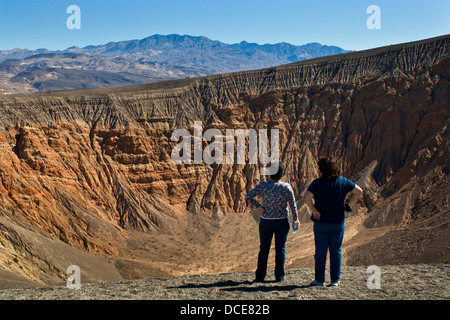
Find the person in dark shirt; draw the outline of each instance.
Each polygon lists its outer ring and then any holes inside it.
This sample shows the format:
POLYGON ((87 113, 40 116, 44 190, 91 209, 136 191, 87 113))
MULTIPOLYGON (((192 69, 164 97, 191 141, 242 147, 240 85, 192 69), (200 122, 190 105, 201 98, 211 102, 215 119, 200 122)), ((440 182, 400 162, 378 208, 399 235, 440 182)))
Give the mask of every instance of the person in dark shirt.
POLYGON ((279 162, 277 173, 271 176, 269 181, 263 182, 259 184, 246 195, 245 200, 259 211, 261 215, 259 224, 260 242, 260 251, 258 255, 258 266, 255 275, 256 277, 255 281, 260 282, 264 281, 266 274, 268 258, 273 235, 275 235, 275 278, 277 282, 284 280, 285 273, 284 269, 285 259, 285 246, 290 227, 289 220, 289 206, 291 211, 293 219, 293 226, 298 227, 300 223, 298 219, 297 209, 293 190, 289 183, 280 181, 283 174, 283 165, 279 162), (258 196, 263 205, 253 198, 258 196))
POLYGON ((341 256, 341 248, 343 240, 345 225, 345 206, 355 202, 359 199, 362 193, 362 189, 352 181, 340 175, 340 170, 336 160, 331 156, 324 156, 317 162, 322 176, 311 183, 304 195, 304 200, 306 204, 312 212, 311 219, 314 223, 315 255, 315 278, 310 285, 323 286, 325 278, 325 268, 327 251, 330 250, 330 274, 331 282, 330 286, 338 286, 340 282, 341 256), (349 198, 345 200, 348 194, 350 194, 349 198))

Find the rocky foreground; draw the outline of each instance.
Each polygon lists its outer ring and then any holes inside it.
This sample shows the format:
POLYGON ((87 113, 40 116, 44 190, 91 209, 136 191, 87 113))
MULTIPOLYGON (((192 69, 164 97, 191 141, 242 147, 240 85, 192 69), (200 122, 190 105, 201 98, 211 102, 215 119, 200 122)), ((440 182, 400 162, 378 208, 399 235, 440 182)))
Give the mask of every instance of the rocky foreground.
POLYGON ((5 300, 142 300, 316 300, 320 299, 351 300, 450 300, 450 264, 418 264, 416 265, 381 266, 380 287, 376 288, 376 282, 371 279, 372 273, 367 273, 367 267, 343 267, 342 272, 341 283, 340 287, 313 287, 309 285, 314 276, 314 270, 310 268, 294 269, 288 270, 285 281, 277 283, 269 276, 264 283, 253 283, 253 273, 245 272, 214 275, 192 275, 170 278, 159 278, 96 283, 82 283, 79 290, 69 289, 65 286, 0 290, 0 299, 5 300))

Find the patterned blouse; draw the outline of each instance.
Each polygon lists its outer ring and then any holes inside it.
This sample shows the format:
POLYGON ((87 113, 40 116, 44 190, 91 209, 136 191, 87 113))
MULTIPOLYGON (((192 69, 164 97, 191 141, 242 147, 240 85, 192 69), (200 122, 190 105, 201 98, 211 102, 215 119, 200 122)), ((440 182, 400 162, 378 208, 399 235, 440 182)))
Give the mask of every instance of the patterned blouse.
POLYGON ((245 201, 255 207, 264 206, 265 212, 260 218, 267 219, 283 219, 289 217, 289 212, 288 205, 290 206, 294 221, 298 219, 296 202, 293 190, 290 184, 282 181, 274 182, 276 181, 267 181, 259 184, 245 196, 245 201), (253 198, 258 195, 262 201, 262 205, 253 198))

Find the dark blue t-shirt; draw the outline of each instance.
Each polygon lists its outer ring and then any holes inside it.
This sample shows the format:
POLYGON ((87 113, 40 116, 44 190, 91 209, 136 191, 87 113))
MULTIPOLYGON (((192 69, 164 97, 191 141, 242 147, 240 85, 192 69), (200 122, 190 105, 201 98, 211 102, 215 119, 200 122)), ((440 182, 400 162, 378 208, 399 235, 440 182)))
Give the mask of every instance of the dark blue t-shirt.
POLYGON ((345 216, 344 203, 347 193, 351 191, 355 188, 355 183, 345 177, 339 176, 340 177, 331 179, 322 177, 317 179, 312 182, 308 189, 314 196, 315 205, 316 209, 320 212, 321 216, 319 220, 316 220, 311 214, 311 220, 317 222, 344 223, 345 216))

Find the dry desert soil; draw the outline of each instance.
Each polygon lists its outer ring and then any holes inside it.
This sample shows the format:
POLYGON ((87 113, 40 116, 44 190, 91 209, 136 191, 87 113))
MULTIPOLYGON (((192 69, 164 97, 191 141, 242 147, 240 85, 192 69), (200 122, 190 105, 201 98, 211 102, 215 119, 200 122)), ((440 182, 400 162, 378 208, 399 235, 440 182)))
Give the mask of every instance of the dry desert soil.
POLYGON ((324 287, 314 287, 309 285, 314 276, 314 270, 310 268, 292 269, 287 271, 286 277, 283 282, 274 282, 269 274, 265 283, 253 283, 253 272, 239 272, 214 275, 190 275, 168 278, 158 278, 96 283, 81 283, 81 289, 69 289, 65 286, 33 288, 10 289, 0 290, 0 300, 320 300, 324 299, 341 300, 448 300, 450 296, 450 283, 449 278, 450 266, 446 264, 418 264, 416 265, 380 266, 380 287, 370 289, 367 283, 376 284, 370 279, 372 273, 368 273, 367 267, 359 267, 346 266, 342 268, 341 283, 340 287, 329 287, 326 282, 324 287))

